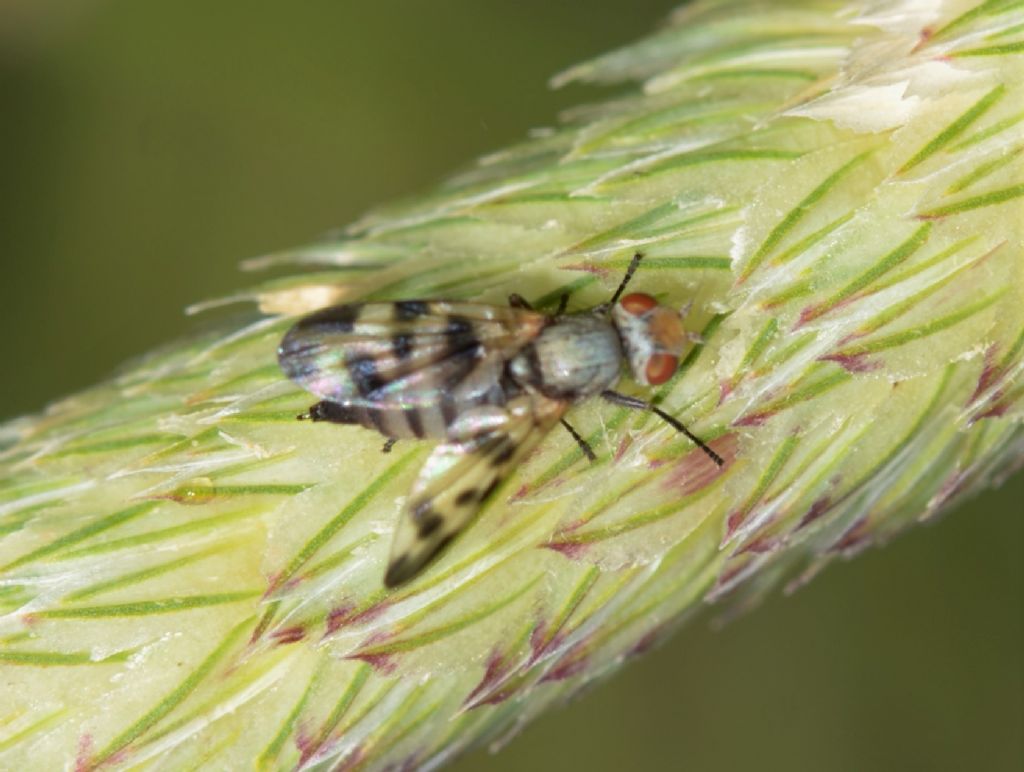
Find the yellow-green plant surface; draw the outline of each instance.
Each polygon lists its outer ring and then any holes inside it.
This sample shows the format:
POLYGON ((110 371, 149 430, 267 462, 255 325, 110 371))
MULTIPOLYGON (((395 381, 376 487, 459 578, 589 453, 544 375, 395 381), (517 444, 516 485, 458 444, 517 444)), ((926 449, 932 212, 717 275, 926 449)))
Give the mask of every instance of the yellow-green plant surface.
POLYGON ((719 2, 688 4, 655 35, 558 77, 618 85, 613 99, 575 110, 559 126, 481 162, 431 195, 368 216, 335 240, 258 262, 281 274, 233 300, 255 301, 264 316, 153 355, 115 380, 0 428, 0 767, 13 769, 368 768, 437 766, 470 745, 502 738, 588 681, 644 650, 705 601, 751 602, 780 583, 800 584, 831 560, 878 542, 1014 471, 1024 457, 1024 3, 1014 2, 719 2), (696 341, 676 379, 655 394, 659 403, 711 441, 728 462, 722 471, 662 423, 602 404, 584 405, 571 416, 600 457, 589 465, 567 435, 552 434, 444 557, 416 581, 390 594, 380 585, 389 538, 428 444, 404 442, 386 456, 372 431, 295 422, 311 399, 278 373, 274 348, 296 313, 339 301, 439 297, 501 301, 514 290, 551 309, 565 290, 578 308, 601 302, 638 249, 647 257, 635 285, 683 307, 696 341))

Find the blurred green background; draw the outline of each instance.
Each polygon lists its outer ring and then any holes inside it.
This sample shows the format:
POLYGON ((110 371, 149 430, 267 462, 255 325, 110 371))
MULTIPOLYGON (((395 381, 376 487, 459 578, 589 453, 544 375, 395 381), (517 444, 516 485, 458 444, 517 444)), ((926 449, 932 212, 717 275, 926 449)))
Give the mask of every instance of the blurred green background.
MULTIPOLYGON (((228 293, 249 281, 235 267, 243 258, 302 243, 351 220, 373 204, 420 190, 479 155, 521 138, 529 129, 551 123, 559 110, 600 95, 596 90, 549 91, 546 78, 568 65, 644 34, 676 4, 667 0, 605 0, 601 3, 479 0, 253 3, 249 0, 79 0, 67 3, 0 0, 0 222, 1 230, 0 329, 4 330, 0 419, 41 409, 48 401, 105 377, 118 363, 205 324, 182 316, 185 305, 228 293)), ((1024 482, 1020 476, 1001 490, 976 499, 942 522, 831 570, 793 597, 776 597, 716 633, 709 614, 693 622, 670 642, 565 710, 545 716, 494 758, 482 752, 459 761, 456 770, 815 770, 1024 770, 1024 516, 1024 482)))

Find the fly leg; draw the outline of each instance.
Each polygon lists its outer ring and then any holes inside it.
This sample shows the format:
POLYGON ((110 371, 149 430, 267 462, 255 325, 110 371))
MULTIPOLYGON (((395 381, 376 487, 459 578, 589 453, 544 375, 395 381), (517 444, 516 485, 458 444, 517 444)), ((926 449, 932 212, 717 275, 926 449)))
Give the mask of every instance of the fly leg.
POLYGON ((600 394, 604 399, 612 403, 626 408, 649 411, 656 415, 692 441, 720 467, 724 466, 724 460, 704 442, 690 431, 679 421, 653 404, 644 400, 626 395, 610 390, 605 390, 600 394))
POLYGON ((556 311, 554 315, 557 317, 562 316, 565 312, 568 304, 569 298, 569 293, 563 293, 560 297, 558 306, 556 311))
POLYGON ((386 454, 390 453, 392 449, 397 442, 396 438, 391 437, 387 438, 384 444, 381 449, 382 453, 386 454))
POLYGON ((581 450, 591 463, 596 461, 596 455, 585 439, 581 437, 571 424, 564 419, 560 419, 561 425, 566 429, 576 442, 581 450))
MULTIPOLYGON (((524 298, 518 294, 514 293, 508 296, 509 305, 514 308, 519 308, 527 310, 534 310, 532 305, 524 298)), ((563 315, 567 307, 569 299, 569 293, 563 293, 560 297, 558 306, 554 314, 555 317, 563 315)))
POLYGON ((508 296, 509 307, 529 310, 533 310, 532 305, 527 300, 517 293, 513 293, 508 296))

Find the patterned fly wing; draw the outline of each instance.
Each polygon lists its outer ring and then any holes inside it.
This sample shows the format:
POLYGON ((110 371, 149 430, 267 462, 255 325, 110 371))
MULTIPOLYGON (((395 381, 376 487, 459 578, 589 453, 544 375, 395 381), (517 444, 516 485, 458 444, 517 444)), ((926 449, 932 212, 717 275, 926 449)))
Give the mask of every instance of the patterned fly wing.
POLYGON ((392 542, 391 554, 384 582, 387 587, 395 587, 411 579, 438 556, 449 543, 464 529, 511 471, 540 441, 561 418, 569 405, 563 401, 549 400, 537 394, 525 394, 510 400, 505 408, 485 407, 465 413, 453 428, 454 437, 450 441, 435 448, 424 465, 414 486, 392 542))
POLYGON ((447 437, 449 425, 464 411, 483 404, 504 404, 504 394, 499 382, 506 361, 538 334, 546 322, 544 315, 520 308, 439 301, 406 301, 402 302, 342 305, 323 309, 299 321, 284 337, 278 351, 280 365, 289 378, 318 397, 345 408, 340 415, 341 422, 365 424, 391 437, 447 437))

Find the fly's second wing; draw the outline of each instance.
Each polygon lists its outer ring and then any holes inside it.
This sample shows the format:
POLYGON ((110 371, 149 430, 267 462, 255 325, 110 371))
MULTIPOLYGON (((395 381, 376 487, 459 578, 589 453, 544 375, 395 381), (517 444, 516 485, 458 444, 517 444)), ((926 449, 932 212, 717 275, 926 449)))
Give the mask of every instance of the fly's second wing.
POLYGON ((478 404, 504 402, 498 382, 505 362, 540 332, 547 320, 542 314, 519 308, 438 301, 409 301, 393 303, 353 304, 329 307, 302 319, 287 332, 278 349, 279 364, 289 378, 321 399, 347 408, 352 419, 344 421, 374 426, 389 436, 448 436, 447 428, 461 412, 478 404))
POLYGON ((512 399, 505 408, 482 408, 466 413, 452 428, 455 438, 435 448, 424 465, 411 493, 393 539, 389 564, 384 581, 386 586, 394 587, 409 581, 438 556, 441 552, 469 523, 502 482, 560 419, 567 407, 565 403, 527 394, 512 399))

